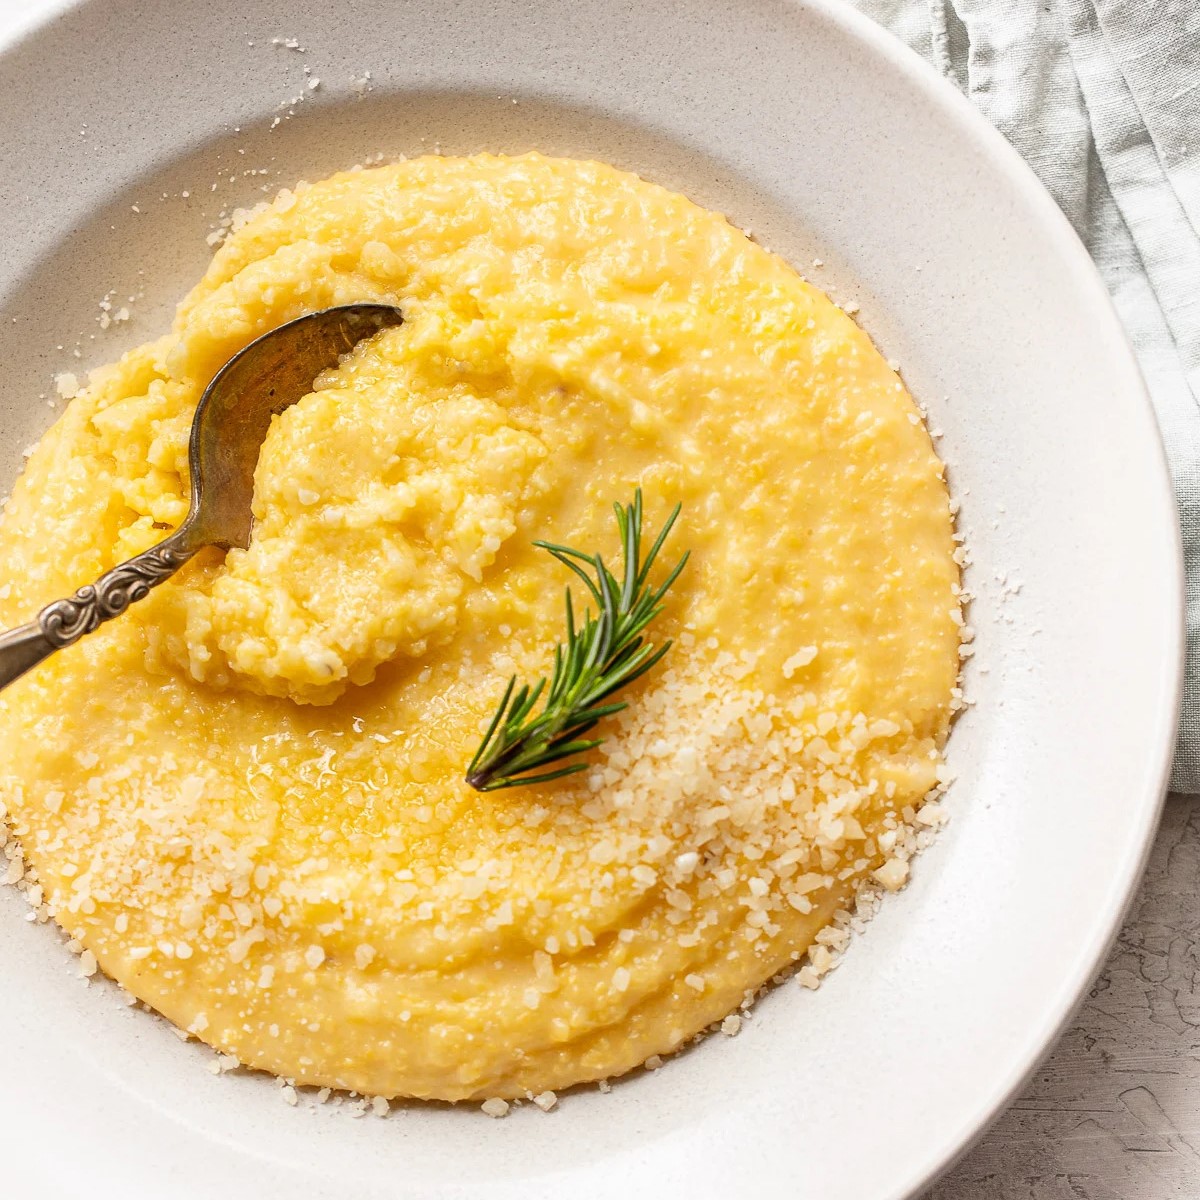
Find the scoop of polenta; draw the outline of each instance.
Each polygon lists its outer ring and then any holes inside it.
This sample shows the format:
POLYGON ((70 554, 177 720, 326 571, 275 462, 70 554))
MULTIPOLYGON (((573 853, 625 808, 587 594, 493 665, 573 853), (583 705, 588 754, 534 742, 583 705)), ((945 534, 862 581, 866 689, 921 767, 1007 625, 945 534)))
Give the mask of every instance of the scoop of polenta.
POLYGON ((515 1096, 618 1074, 680 1045, 808 951, 803 980, 814 983, 844 942, 845 909, 864 882, 903 883, 917 807, 936 784, 955 700, 961 620, 951 513, 942 469, 906 389, 855 324, 783 262, 689 200, 597 162, 485 156, 404 161, 288 191, 225 241, 166 335, 96 372, 32 455, 0 525, 0 620, 11 625, 163 537, 188 508, 186 438, 196 401, 218 367, 256 335, 309 310, 365 299, 402 305, 406 323, 360 345, 271 427, 256 473, 255 528, 248 550, 206 553, 130 611, 0 693, 0 801, 32 872, 30 894, 119 983, 180 1026, 243 1062, 304 1083, 445 1100, 515 1096), (562 631, 566 570, 531 542, 540 537, 618 558, 610 507, 641 486, 651 527, 682 504, 669 555, 692 552, 652 636, 676 641, 662 664, 630 688, 583 775, 480 795, 462 780, 509 676, 544 674, 562 631))

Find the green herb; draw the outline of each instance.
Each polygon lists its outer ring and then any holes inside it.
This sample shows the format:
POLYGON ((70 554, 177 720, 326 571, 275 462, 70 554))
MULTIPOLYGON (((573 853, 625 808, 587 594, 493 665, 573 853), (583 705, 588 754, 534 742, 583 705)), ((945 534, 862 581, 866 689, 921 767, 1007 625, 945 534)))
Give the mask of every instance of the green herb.
POLYGON ((570 587, 565 592, 567 639, 555 647, 552 677, 518 687, 515 675, 509 681, 497 711, 469 768, 466 781, 480 792, 544 782, 587 769, 588 763, 577 761, 537 775, 530 773, 595 749, 604 738, 585 738, 599 721, 628 707, 624 701, 607 702, 609 697, 654 667, 671 646, 670 640, 656 648, 642 636, 645 629, 663 610, 662 598, 678 577, 689 557, 686 552, 657 588, 649 587, 648 576, 681 510, 677 504, 642 560, 642 492, 638 488, 631 506, 614 505, 624 560, 623 579, 618 580, 598 555, 587 555, 578 550, 542 541, 533 543, 546 550, 583 580, 596 606, 596 616, 588 608, 581 627, 576 626, 570 587), (542 709, 535 717, 531 714, 544 693, 542 709))

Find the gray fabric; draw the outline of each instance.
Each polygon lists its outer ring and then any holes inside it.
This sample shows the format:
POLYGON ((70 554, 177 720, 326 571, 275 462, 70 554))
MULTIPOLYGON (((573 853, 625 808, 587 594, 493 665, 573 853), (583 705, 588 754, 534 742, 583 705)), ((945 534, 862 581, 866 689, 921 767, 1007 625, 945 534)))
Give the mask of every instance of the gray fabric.
POLYGON ((960 87, 1030 163, 1079 232, 1108 287, 1137 352, 1162 428, 1178 494, 1187 567, 1188 667, 1179 743, 1172 778, 1173 790, 1200 793, 1200 0, 853 0, 859 8, 899 36, 960 87))

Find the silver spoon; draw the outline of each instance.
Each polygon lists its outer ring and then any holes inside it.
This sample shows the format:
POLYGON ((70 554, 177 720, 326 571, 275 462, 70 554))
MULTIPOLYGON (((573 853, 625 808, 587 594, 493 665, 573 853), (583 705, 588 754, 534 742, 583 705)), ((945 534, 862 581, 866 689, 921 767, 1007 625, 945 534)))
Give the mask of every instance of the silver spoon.
POLYGON ((55 651, 69 645, 142 598, 206 546, 246 548, 251 533, 254 472, 272 418, 308 393, 315 378, 363 339, 403 322, 401 311, 390 305, 363 303, 325 309, 291 321, 257 338, 232 357, 213 378, 197 405, 190 434, 189 453, 191 496, 189 513, 179 528, 159 543, 101 576, 95 583, 80 588, 73 597, 48 604, 32 622, 0 634, 0 689, 6 686, 55 651))

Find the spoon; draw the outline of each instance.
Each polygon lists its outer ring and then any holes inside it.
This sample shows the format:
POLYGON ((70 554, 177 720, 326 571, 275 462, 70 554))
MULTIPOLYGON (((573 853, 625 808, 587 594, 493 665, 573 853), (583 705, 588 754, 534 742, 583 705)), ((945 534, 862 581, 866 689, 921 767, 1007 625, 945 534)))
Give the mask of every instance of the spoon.
POLYGON ((297 318, 264 334, 235 354, 216 374, 198 402, 190 433, 189 454, 191 498, 188 516, 174 532, 154 546, 105 573, 96 582, 42 608, 35 620, 0 635, 0 689, 6 686, 55 651, 69 645, 141 599, 205 547, 246 548, 251 534, 254 475, 261 445, 274 417, 311 391, 313 380, 363 339, 404 321, 399 309, 385 304, 361 303, 330 308, 297 318))

